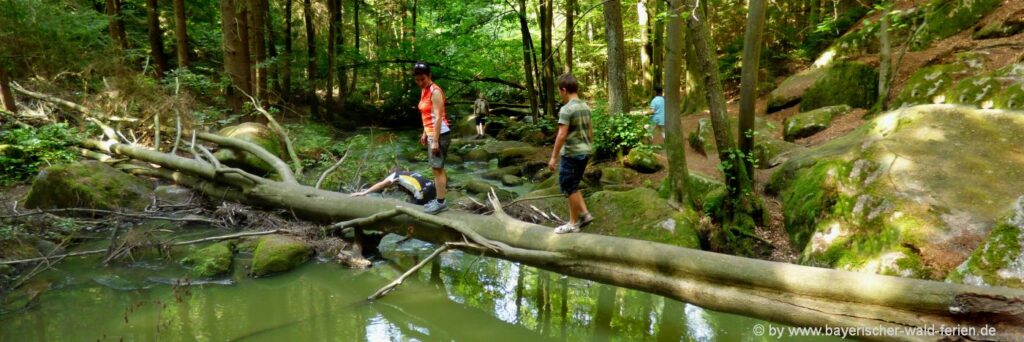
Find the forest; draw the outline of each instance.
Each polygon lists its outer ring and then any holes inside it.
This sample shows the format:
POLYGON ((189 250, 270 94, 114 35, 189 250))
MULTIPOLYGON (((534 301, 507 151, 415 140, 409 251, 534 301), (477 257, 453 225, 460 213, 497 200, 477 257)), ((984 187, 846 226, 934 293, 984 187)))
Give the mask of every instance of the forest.
POLYGON ((1024 334, 1024 1, 1001 0, 0 0, 0 340, 655 340, 659 341, 806 340, 961 340, 1020 341, 1024 334))

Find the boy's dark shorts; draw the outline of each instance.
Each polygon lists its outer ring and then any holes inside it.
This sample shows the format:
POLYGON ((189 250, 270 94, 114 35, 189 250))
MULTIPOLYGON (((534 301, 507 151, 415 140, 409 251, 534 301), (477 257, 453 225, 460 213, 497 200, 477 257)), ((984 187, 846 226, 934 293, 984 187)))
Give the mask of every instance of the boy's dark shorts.
POLYGON ((440 153, 436 154, 433 153, 431 147, 433 140, 433 136, 428 136, 427 152, 428 156, 428 161, 431 168, 436 169, 443 169, 444 167, 447 154, 451 141, 451 135, 449 131, 440 135, 439 143, 440 153))
POLYGON ((559 182, 561 193, 566 196, 568 196, 578 191, 579 184, 583 177, 590 156, 584 155, 582 156, 563 156, 560 158, 559 177, 559 182))

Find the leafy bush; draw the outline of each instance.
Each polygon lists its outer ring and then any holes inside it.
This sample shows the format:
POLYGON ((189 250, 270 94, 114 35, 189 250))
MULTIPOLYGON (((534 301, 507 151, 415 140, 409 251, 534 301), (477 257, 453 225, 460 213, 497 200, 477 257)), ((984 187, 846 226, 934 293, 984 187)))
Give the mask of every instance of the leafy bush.
POLYGON ((603 107, 599 106, 592 111, 592 121, 594 132, 594 142, 595 154, 599 156, 606 156, 615 155, 620 152, 625 153, 634 148, 643 145, 643 140, 648 134, 645 125, 650 121, 646 115, 607 114, 603 107))
POLYGON ((70 128, 64 123, 57 124, 50 124, 37 128, 19 128, 0 131, 0 184, 7 184, 25 180, 37 174, 40 168, 55 164, 70 162, 76 160, 76 154, 67 148, 77 145, 82 136, 77 130, 70 128))

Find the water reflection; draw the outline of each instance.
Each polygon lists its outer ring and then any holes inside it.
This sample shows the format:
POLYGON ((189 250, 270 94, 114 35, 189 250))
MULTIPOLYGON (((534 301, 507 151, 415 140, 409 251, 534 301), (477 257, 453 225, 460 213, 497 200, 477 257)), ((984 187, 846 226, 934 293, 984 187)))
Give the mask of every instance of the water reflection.
POLYGON ((447 252, 388 296, 369 304, 363 298, 393 279, 431 252, 434 246, 414 241, 396 246, 391 238, 382 245, 386 260, 365 271, 348 270, 334 264, 310 264, 287 274, 256 280, 247 278, 241 266, 230 278, 188 287, 174 287, 165 280, 178 277, 183 270, 171 263, 158 267, 116 267, 98 270, 93 259, 73 260, 43 276, 53 289, 43 295, 37 307, 27 311, 0 316, 0 341, 96 340, 107 341, 269 341, 292 340, 446 341, 643 340, 672 341, 740 341, 761 340, 749 329, 760 320, 708 311, 691 305, 627 289, 602 285, 504 261, 456 252, 447 252))

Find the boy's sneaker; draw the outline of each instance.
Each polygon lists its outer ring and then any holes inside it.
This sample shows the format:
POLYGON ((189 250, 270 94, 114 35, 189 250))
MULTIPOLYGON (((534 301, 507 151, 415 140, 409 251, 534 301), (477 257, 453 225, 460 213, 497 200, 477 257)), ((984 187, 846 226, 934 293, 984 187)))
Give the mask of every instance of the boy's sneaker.
POLYGON ((583 215, 578 225, 579 228, 583 228, 585 227, 594 221, 594 218, 592 214, 588 212, 588 213, 583 214, 583 215))
POLYGON ((446 205, 445 203, 441 203, 435 199, 427 203, 424 207, 424 212, 428 214, 436 214, 441 212, 447 209, 446 205))
POLYGON ((579 227, 576 225, 571 223, 567 223, 557 227, 554 231, 556 234, 575 233, 580 231, 579 227))

